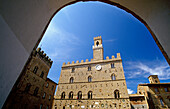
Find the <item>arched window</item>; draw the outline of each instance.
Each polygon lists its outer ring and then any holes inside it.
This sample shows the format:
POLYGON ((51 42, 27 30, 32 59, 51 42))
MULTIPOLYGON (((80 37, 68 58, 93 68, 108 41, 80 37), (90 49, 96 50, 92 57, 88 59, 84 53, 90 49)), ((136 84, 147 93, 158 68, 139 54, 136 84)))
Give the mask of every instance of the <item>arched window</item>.
POLYGON ((89 91, 88 94, 88 99, 92 99, 92 91, 89 91))
POLYGON ((97 47, 99 44, 98 40, 96 43, 97 47))
POLYGON ((65 92, 62 92, 61 97, 61 99, 65 99, 65 92))
POLYGON ((34 94, 32 94, 36 96, 38 93, 39 88, 37 86, 34 91, 34 94))
POLYGON ((43 70, 40 76, 42 78, 43 78, 44 74, 43 70))
POLYGON ((72 76, 70 79, 70 83, 73 83, 74 82, 74 78, 72 76))
POLYGON ((90 75, 88 78, 88 82, 91 82, 92 81, 92 77, 90 75))
POLYGON ((112 74, 111 77, 112 80, 116 80, 116 78, 115 74, 112 74))
POLYGON ((82 92, 80 90, 77 95, 77 99, 82 99, 82 92))
POLYGON ((75 68, 72 68, 72 73, 75 72, 75 68))
POLYGON ((34 73, 36 74, 38 69, 37 65, 36 67, 35 65, 33 72, 34 73))
POLYGON ((114 97, 116 98, 120 98, 119 90, 115 90, 114 93, 114 97))
POLYGON ((29 92, 30 88, 31 88, 31 84, 29 83, 27 83, 25 90, 25 92, 29 92))
POLYGON ((72 90, 69 94, 69 99, 73 99, 73 93, 72 90))

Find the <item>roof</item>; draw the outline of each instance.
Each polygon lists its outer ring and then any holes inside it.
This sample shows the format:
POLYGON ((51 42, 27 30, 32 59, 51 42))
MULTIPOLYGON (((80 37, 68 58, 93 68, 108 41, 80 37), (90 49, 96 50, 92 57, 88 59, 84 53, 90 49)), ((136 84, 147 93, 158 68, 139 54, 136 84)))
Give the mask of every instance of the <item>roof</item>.
POLYGON ((166 85, 170 85, 170 83, 145 83, 143 84, 138 84, 138 86, 155 86, 166 85))

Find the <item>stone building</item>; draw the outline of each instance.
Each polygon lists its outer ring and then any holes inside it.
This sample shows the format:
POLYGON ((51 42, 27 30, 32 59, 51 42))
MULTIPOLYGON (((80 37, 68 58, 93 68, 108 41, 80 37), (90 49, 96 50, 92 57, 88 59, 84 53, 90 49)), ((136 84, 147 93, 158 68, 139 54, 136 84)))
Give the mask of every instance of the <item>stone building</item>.
POLYGON ((130 104, 129 97, 127 90, 126 82, 125 78, 122 64, 122 60, 120 56, 120 53, 117 53, 117 57, 112 56, 112 58, 106 57, 105 61, 103 58, 103 49, 102 40, 101 36, 94 38, 93 54, 93 58, 89 61, 87 58, 84 62, 84 60, 73 62, 63 63, 63 64, 58 85, 53 105, 53 109, 68 109, 73 108, 75 109, 84 108, 88 109, 93 108, 104 108, 115 109, 124 108, 129 109, 131 108, 130 104))
POLYGON ((141 94, 129 94, 129 96, 131 107, 133 109, 148 109, 149 108, 148 105, 147 101, 145 96, 141 94))
POLYGON ((49 58, 39 47, 38 50, 34 51, 33 52, 29 59, 29 63, 25 66, 25 68, 18 79, 8 97, 3 107, 3 109, 50 109, 52 106, 53 98, 56 87, 56 83, 51 80, 52 79, 47 78, 48 73, 50 68, 51 68, 53 62, 49 58))
POLYGON ((146 98, 149 105, 149 108, 152 109, 166 109, 170 108, 170 83, 160 83, 159 79, 157 75, 150 75, 148 78, 150 83, 144 84, 139 84, 138 86, 137 93, 139 94, 143 94, 146 98))

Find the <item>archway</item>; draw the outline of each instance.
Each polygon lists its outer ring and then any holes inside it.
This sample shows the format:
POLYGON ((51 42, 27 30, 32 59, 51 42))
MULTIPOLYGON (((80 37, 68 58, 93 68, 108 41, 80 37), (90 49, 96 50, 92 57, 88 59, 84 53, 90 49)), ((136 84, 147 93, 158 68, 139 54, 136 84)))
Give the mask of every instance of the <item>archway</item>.
MULTIPOLYGON (((37 1, 31 0, 26 2, 21 0, 17 2, 8 0, 3 0, 5 1, 0 1, 0 9, 1 7, 0 15, 1 13, 0 19, 1 29, 0 33, 1 39, 1 64, 2 62, 1 68, 0 91, 1 95, 0 108, 3 104, 14 84, 19 75, 23 68, 28 58, 31 53, 31 51, 37 47, 45 31, 54 15, 61 9, 66 6, 80 1, 69 0, 65 1, 37 1), (5 80, 8 78, 8 81, 5 80)), ((156 0, 158 1, 152 0, 130 0, 126 1, 116 0, 110 0, 106 1, 102 0, 98 0, 106 3, 117 6, 132 14, 143 23, 146 24, 145 25, 151 33, 155 41, 159 47, 166 59, 170 64, 168 55, 170 55, 169 40, 169 21, 170 17, 169 12, 170 9, 168 0, 166 1, 156 0)))

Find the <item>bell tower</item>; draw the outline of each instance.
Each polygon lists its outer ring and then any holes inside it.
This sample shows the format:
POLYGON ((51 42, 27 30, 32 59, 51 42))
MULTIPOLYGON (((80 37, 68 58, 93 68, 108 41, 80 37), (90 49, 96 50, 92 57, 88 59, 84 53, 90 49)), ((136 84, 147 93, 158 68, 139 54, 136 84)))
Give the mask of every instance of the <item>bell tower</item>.
POLYGON ((103 60, 103 51, 102 40, 101 36, 97 36, 99 37, 94 37, 94 41, 93 50, 93 60, 103 60))

